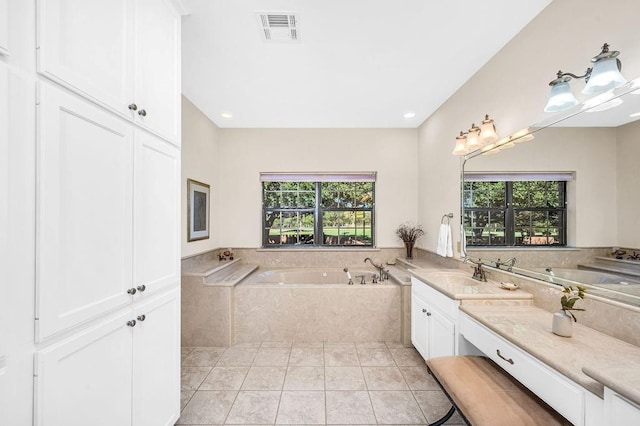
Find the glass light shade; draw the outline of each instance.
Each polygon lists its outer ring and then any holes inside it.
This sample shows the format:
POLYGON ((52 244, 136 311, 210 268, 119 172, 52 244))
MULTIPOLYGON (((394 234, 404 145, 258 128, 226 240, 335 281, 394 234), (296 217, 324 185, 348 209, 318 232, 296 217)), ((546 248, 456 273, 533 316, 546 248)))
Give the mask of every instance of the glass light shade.
POLYGON ((466 148, 469 152, 473 151, 477 149, 481 146, 479 137, 480 133, 480 128, 479 128, 473 124, 467 135, 466 140, 466 148))
POLYGON ((499 146, 498 148, 496 143, 493 143, 486 145, 481 149, 482 155, 490 155, 498 153, 500 151, 500 147, 499 146))
POLYGON ((480 132, 480 143, 484 145, 489 144, 498 140, 498 136, 496 130, 493 120, 488 118, 488 114, 485 120, 483 120, 481 125, 480 132))
POLYGON ((462 132, 460 132, 460 135, 456 137, 456 142, 455 147, 452 153, 454 155, 464 155, 469 152, 466 148, 466 135, 462 132))
POLYGON ((514 143, 519 143, 529 141, 534 139, 534 135, 530 133, 530 129, 528 127, 523 129, 516 132, 510 136, 510 138, 513 142, 514 143))
POLYGON ((583 94, 593 94, 603 92, 620 86, 626 83, 627 81, 618 69, 617 58, 605 58, 597 61, 594 65, 588 82, 582 91, 583 94))
POLYGON ((568 82, 561 82, 552 86, 549 100, 544 109, 545 112, 555 112, 564 110, 572 107, 578 104, 578 101, 572 93, 568 82))

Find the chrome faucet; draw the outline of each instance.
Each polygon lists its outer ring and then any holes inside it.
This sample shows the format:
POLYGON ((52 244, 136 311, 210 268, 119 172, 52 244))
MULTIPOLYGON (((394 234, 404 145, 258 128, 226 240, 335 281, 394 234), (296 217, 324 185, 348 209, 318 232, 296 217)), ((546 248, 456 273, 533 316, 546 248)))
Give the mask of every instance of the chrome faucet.
POLYGON ((507 266, 507 270, 508 272, 512 272, 512 270, 516 262, 516 258, 512 257, 504 261, 501 261, 499 257, 496 262, 496 268, 500 269, 500 266, 507 266))
POLYGON ((371 265, 378 269, 379 273, 379 282, 383 282, 386 279, 388 279, 388 270, 385 269, 383 264, 378 265, 373 262, 369 257, 368 257, 363 260, 365 264, 368 260, 371 264, 371 265))
POLYGON ((472 277, 472 278, 476 280, 485 282, 487 281, 485 273, 485 271, 483 268, 483 264, 481 259, 478 260, 478 262, 473 261, 470 257, 467 256, 464 260, 465 263, 469 262, 475 265, 474 270, 472 277))

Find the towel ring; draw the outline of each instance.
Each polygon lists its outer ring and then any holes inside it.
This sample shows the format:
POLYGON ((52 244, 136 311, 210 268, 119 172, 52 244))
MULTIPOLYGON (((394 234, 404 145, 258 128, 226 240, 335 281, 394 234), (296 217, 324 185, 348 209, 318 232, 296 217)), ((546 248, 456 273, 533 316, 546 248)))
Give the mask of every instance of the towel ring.
POLYGON ((453 218, 453 213, 449 213, 444 215, 443 216, 441 220, 441 224, 445 224, 445 218, 446 220, 446 224, 448 224, 450 223, 450 219, 453 218))

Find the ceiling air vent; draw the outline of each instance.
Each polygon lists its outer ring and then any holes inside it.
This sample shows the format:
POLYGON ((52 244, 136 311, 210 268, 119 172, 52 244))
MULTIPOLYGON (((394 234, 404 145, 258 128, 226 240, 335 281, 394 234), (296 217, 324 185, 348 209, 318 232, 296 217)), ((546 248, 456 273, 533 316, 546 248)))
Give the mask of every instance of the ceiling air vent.
POLYGON ((270 12, 258 12, 257 15, 259 22, 263 40, 268 41, 285 41, 292 42, 299 41, 298 22, 298 17, 295 13, 287 12, 278 13, 270 12))

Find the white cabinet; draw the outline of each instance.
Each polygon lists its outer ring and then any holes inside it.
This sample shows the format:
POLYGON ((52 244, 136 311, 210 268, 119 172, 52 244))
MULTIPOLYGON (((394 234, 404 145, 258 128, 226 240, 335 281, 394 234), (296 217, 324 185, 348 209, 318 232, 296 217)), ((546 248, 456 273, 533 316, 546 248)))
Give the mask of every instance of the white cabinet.
POLYGON ((37 146, 37 175, 36 316, 36 332, 38 342, 71 326, 80 324, 131 302, 131 297, 127 292, 133 285, 133 221, 133 167, 134 147, 132 126, 125 121, 77 97, 49 84, 40 84, 39 105, 38 109, 39 131, 37 146))
POLYGON ((179 262, 180 150, 100 108, 44 82, 40 88, 38 156, 37 271, 37 337, 41 340, 137 300, 179 282, 179 262))
POLYGON ((630 425, 640 425, 640 406, 630 401, 609 388, 605 387, 604 402, 604 417, 607 421, 607 425, 615 426, 630 425))
POLYGON ((8 0, 0 0, 0 53, 5 55, 9 53, 9 31, 8 4, 8 0))
POLYGON ((8 338, 11 334, 10 332, 9 303, 13 303, 9 294, 9 279, 8 275, 9 265, 9 255, 10 251, 8 241, 9 222, 8 203, 3 200, 9 200, 9 177, 8 172, 9 168, 8 123, 8 72, 6 63, 0 60, 0 201, 0 222, 0 352, 0 424, 7 424, 8 420, 5 416, 8 410, 5 404, 9 399, 9 384, 7 367, 8 359, 8 338))
POLYGON ((134 309, 132 318, 136 320, 133 336, 133 426, 172 426, 179 416, 180 408, 180 311, 179 288, 168 293, 138 304, 134 309))
POLYGON ((35 384, 35 401, 36 425, 50 426, 93 425, 133 425, 138 426, 173 425, 179 416, 179 299, 179 289, 174 290, 109 316, 98 324, 50 346, 36 353, 35 384))
POLYGON ((455 343, 456 339, 454 315, 457 311, 458 302, 448 298, 415 278, 412 278, 412 323, 411 327, 412 333, 412 342, 415 347, 425 359, 441 356, 450 356, 456 353, 455 343))
POLYGON ((69 0, 38 0, 38 71, 43 75, 142 125, 157 134, 175 143, 180 142, 180 18, 164 0, 121 0, 99 1, 69 0))

